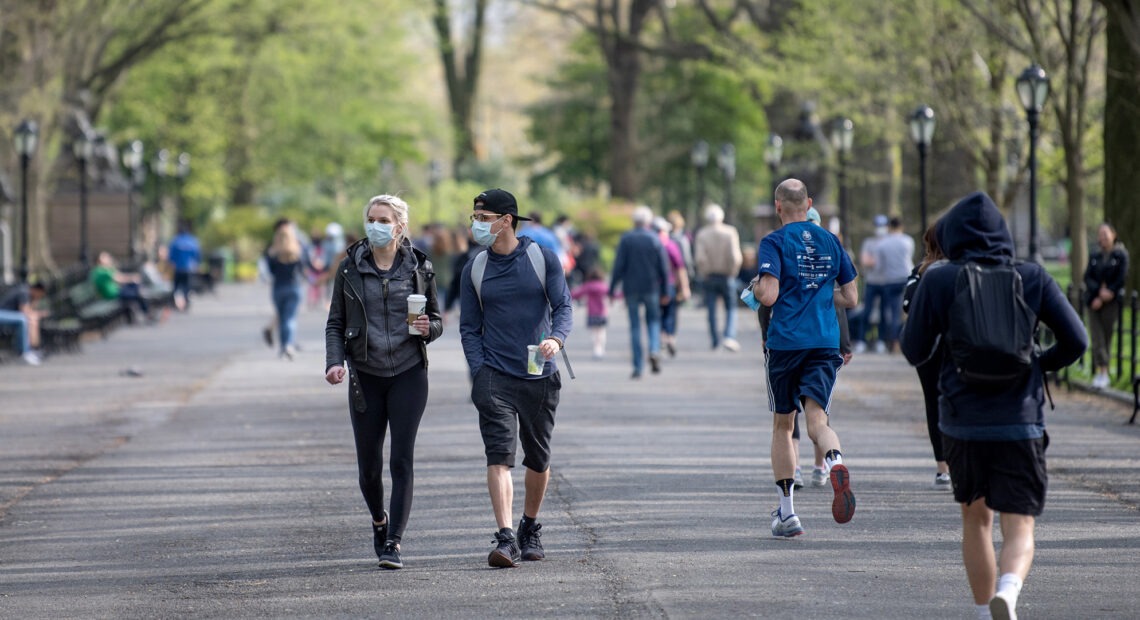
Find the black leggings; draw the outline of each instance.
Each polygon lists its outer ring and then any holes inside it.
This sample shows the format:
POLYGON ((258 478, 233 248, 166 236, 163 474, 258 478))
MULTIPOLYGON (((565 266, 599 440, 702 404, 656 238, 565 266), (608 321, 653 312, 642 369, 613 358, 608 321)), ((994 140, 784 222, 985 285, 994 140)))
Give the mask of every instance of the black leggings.
POLYGON ((413 493, 413 466, 415 442, 419 426, 426 404, 428 392, 428 376, 426 368, 419 364, 411 369, 392 377, 378 377, 357 371, 366 407, 364 413, 352 411, 351 416, 355 440, 361 492, 374 521, 383 520, 383 447, 386 430, 391 429, 390 455, 389 464, 392 486, 388 534, 388 540, 400 542, 410 512, 413 493))
POLYGON ((941 363, 937 360, 932 360, 916 368, 924 397, 925 411, 929 437, 933 450, 935 461, 946 461, 943 453, 942 436, 939 426, 939 377, 941 369, 941 363))

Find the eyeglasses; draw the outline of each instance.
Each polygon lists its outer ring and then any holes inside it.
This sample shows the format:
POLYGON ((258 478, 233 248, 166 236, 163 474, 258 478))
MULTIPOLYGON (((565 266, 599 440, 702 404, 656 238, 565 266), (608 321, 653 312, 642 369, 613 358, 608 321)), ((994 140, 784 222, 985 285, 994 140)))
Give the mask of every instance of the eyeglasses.
POLYGON ((504 215, 496 214, 472 214, 469 218, 471 222, 479 221, 485 223, 490 223, 502 218, 504 215))

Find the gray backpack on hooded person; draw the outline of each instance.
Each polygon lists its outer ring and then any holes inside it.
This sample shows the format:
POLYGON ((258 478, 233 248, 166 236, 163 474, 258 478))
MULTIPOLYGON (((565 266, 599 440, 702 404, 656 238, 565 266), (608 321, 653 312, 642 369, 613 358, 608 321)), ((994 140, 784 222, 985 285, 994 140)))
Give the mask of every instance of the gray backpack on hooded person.
MULTIPOLYGON (((552 306, 546 289, 546 261, 540 247, 536 243, 532 243, 527 246, 526 251, 536 276, 541 284, 548 307, 552 306)), ((481 287, 488 259, 487 250, 483 250, 472 259, 471 280, 482 309, 481 287)), ((576 378, 564 346, 560 348, 567 371, 571 379, 576 378)))

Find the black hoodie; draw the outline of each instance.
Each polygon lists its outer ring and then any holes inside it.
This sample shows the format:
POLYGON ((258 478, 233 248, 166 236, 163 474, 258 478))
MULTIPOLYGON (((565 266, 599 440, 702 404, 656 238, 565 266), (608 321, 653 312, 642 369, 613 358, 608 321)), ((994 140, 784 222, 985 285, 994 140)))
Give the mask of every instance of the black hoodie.
MULTIPOLYGON (((901 335, 901 348, 908 361, 917 365, 928 358, 939 337, 945 334, 949 323, 949 310, 955 296, 955 283, 962 264, 971 261, 985 264, 1012 263, 1014 256, 1012 240, 1003 218, 988 195, 978 192, 962 198, 940 221, 939 242, 951 264, 930 271, 922 278, 911 302, 908 319, 901 335)), ((1042 372, 1032 372, 1023 380, 998 391, 978 391, 959 380, 953 363, 943 363, 939 383, 940 430, 945 434, 958 439, 988 441, 1020 440, 1042 437, 1044 430, 1042 372)), ((1087 347, 1087 336, 1079 317, 1053 279, 1037 263, 1021 263, 1016 266, 1023 282, 1023 295, 1029 307, 1055 335, 1057 343, 1040 353, 1035 362, 1041 371, 1054 371, 1074 362, 1087 347)), ((944 362, 947 351, 943 346, 944 362)))

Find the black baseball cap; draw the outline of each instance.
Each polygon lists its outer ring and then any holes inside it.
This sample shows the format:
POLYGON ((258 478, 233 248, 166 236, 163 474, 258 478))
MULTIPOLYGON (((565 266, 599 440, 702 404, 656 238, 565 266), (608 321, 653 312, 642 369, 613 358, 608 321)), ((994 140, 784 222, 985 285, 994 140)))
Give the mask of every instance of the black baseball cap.
POLYGON ((480 209, 503 215, 512 215, 516 221, 529 221, 532 219, 518 215, 518 208, 516 199, 512 194, 502 189, 496 188, 486 190, 475 197, 473 202, 475 209, 480 209))

